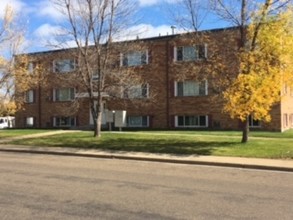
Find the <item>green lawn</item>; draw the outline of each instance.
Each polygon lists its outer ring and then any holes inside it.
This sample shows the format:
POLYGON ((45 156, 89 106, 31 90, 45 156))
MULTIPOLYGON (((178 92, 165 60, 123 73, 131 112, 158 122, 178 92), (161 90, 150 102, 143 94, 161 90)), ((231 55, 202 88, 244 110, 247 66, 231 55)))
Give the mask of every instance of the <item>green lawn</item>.
POLYGON ((227 156, 253 157, 260 158, 272 158, 293 159, 293 132, 289 131, 284 133, 258 132, 251 132, 251 138, 247 144, 240 144, 241 132, 227 132, 185 131, 156 132, 130 132, 116 133, 104 132, 99 140, 92 137, 93 132, 82 132, 63 134, 40 138, 15 141, 11 142, 14 144, 20 144, 38 146, 52 146, 65 147, 86 148, 119 151, 162 153, 185 155, 191 154, 204 155, 227 156))
POLYGON ((47 132, 54 131, 54 130, 47 129, 49 130, 43 129, 2 129, 4 130, 0 130, 0 138, 3 139, 5 138, 14 137, 26 135, 35 134, 47 132))

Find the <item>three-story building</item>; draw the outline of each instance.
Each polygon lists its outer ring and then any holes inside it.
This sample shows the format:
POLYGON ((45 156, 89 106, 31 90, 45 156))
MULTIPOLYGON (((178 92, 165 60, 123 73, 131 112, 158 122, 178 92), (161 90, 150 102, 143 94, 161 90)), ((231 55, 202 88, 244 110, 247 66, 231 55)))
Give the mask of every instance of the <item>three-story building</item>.
MULTIPOLYGON (((126 110, 127 114, 126 126, 134 128, 165 129, 185 128, 214 129, 241 129, 241 124, 239 120, 231 119, 228 114, 223 113, 223 101, 219 95, 221 91, 217 84, 228 74, 237 74, 238 69, 237 62, 233 52, 238 48, 238 28, 229 28, 204 31, 200 32, 166 36, 130 41, 130 44, 143 44, 143 49, 131 51, 126 53, 121 53, 119 62, 121 68, 130 68, 143 79, 144 83, 130 88, 122 92, 121 99, 113 100, 106 96, 104 110, 113 111, 126 110), (221 62, 227 71, 221 75, 210 74, 216 62, 221 62)), ((70 56, 69 49, 59 50, 27 54, 31 61, 27 68, 33 70, 35 64, 41 62, 46 72, 46 86, 39 85, 26 91, 23 108, 16 113, 16 127, 22 128, 26 127, 45 128, 59 127, 78 128, 89 128, 93 125, 93 121, 87 96, 80 83, 69 79, 73 76, 78 65, 76 60, 70 56)), ((289 129, 293 126, 293 91, 286 91, 281 102, 274 106, 271 112, 272 118, 271 122, 267 123, 255 120, 250 116, 249 123, 250 127, 263 130, 282 131, 289 129)), ((103 124, 106 125, 106 115, 103 115, 103 124)))

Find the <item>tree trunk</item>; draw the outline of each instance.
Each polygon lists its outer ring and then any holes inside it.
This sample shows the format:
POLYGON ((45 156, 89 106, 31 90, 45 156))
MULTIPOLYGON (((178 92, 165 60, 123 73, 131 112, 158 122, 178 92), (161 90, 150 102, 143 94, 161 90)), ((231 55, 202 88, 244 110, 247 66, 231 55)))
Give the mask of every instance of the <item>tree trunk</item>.
POLYGON ((243 123, 242 139, 241 143, 245 143, 248 142, 249 125, 248 117, 243 123))
POLYGON ((101 133, 102 117, 102 112, 100 111, 98 111, 96 120, 94 122, 94 137, 98 137, 97 138, 101 137, 101 133))

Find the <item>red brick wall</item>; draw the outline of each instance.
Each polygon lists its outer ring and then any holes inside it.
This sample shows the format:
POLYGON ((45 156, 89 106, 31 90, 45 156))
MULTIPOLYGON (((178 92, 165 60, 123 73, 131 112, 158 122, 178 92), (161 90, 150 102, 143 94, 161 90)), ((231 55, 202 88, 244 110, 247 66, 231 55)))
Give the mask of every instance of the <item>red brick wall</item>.
MULTIPOLYGON (((213 56, 216 54, 224 60, 226 66, 229 66, 229 73, 223 74, 237 74, 237 67, 233 56, 232 49, 237 47, 237 32, 234 30, 222 30, 208 33, 205 35, 196 38, 199 42, 208 44, 208 59, 200 61, 180 62, 174 62, 174 46, 188 45, 191 41, 194 45, 193 36, 189 35, 174 36, 151 39, 146 40, 142 42, 149 51, 149 64, 137 67, 132 67, 137 74, 139 74, 150 87, 150 99, 126 100, 119 99, 111 100, 105 99, 108 110, 127 110, 127 114, 133 116, 150 116, 152 128, 168 129, 174 127, 174 115, 209 115, 209 128, 216 129, 240 129, 239 121, 230 119, 230 117, 222 112, 223 104, 220 96, 216 97, 217 93, 213 85, 213 80, 219 80, 205 76, 205 69, 209 61, 209 56, 213 56), (174 97, 174 82, 186 79, 201 79, 206 77, 208 81, 208 95, 195 97, 174 97)), ((79 83, 68 80, 73 73, 67 73, 60 76, 52 72, 52 63, 55 57, 69 57, 65 50, 55 52, 38 54, 38 59, 44 61, 45 68, 48 72, 48 80, 37 93, 37 102, 33 104, 25 104, 23 109, 17 112, 16 117, 16 127, 24 127, 24 117, 36 117, 36 126, 44 128, 52 126, 52 117, 57 116, 76 116, 78 120, 78 126, 86 128, 89 124, 89 104, 86 98, 80 99, 76 102, 52 102, 52 90, 55 88, 75 87, 80 91, 84 90, 79 83)), ((288 129, 289 127, 284 127, 282 118, 284 114, 293 115, 293 97, 289 96, 287 99, 283 99, 281 105, 276 105, 272 111, 272 121, 269 123, 262 123, 261 129, 281 131, 288 129)))

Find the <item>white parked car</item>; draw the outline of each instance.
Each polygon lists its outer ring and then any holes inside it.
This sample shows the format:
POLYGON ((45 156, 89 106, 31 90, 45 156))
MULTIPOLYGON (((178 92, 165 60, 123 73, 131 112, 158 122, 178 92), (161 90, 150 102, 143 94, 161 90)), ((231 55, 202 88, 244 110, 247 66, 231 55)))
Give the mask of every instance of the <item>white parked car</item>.
POLYGON ((13 128, 15 124, 15 117, 9 116, 5 116, 7 117, 0 117, 0 129, 9 128, 13 128))

